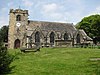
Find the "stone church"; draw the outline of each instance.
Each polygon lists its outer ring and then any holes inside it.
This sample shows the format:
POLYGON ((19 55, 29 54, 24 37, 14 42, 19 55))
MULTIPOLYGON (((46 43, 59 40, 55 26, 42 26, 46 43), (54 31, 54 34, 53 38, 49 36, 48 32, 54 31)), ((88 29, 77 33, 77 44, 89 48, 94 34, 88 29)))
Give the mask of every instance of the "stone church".
POLYGON ((84 31, 85 30, 78 30, 74 27, 73 23, 64 23, 52 22, 38 21, 28 20, 28 15, 29 17, 28 10, 17 9, 13 10, 15 9, 10 9, 9 16, 9 25, 8 42, 8 48, 24 48, 22 47, 26 48, 30 48, 38 46, 41 47, 71 47, 76 45, 77 44, 87 43, 91 43, 92 39, 88 36, 87 35, 84 31))

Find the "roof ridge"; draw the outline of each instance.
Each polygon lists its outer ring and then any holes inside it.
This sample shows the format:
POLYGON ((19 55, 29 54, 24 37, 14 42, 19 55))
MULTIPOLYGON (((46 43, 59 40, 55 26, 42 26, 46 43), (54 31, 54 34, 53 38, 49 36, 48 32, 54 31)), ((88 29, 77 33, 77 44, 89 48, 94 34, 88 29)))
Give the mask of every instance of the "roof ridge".
POLYGON ((51 23, 62 24, 68 24, 73 25, 73 23, 69 23, 57 22, 45 21, 39 21, 33 20, 29 20, 27 21, 36 22, 40 22, 47 23, 51 23))

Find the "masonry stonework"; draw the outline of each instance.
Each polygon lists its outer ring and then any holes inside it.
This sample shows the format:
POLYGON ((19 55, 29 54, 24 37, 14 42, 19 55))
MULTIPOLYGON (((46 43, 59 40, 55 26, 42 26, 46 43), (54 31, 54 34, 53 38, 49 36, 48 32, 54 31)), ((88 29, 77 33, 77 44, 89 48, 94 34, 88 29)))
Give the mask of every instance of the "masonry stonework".
POLYGON ((27 48, 31 48, 36 46, 45 47, 71 47, 76 44, 87 43, 91 43, 92 39, 89 37, 87 35, 84 31, 85 30, 78 30, 74 27, 73 23, 64 23, 50 22, 40 21, 36 21, 28 20, 28 15, 29 17, 28 10, 17 9, 13 10, 15 9, 10 9, 9 16, 9 26, 8 43, 8 47, 13 49, 14 48, 23 48, 21 47, 27 48))

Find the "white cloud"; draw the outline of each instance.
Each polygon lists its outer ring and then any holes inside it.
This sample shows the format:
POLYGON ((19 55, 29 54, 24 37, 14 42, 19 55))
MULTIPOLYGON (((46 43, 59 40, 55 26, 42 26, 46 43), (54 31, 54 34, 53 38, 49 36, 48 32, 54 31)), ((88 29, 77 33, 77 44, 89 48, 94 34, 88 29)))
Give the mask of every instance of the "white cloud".
MULTIPOLYGON (((55 21, 59 22, 57 21, 62 22, 69 22, 73 23, 74 21, 74 23, 78 21, 78 19, 79 21, 82 16, 81 17, 82 13, 83 9, 84 11, 84 6, 83 8, 79 7, 73 7, 74 9, 72 12, 71 8, 69 11, 66 6, 66 9, 64 5, 60 5, 56 3, 52 3, 50 4, 46 4, 42 6, 42 10, 41 10, 44 17, 53 21, 55 21), (80 10, 80 8, 81 8, 81 9, 80 10), (64 9, 65 9, 65 10, 64 11, 64 9)), ((79 1, 81 0, 76 0, 79 1)))
POLYGON ((5 25, 6 25, 10 24, 8 22, 8 18, 6 17, 7 18, 3 17, 0 17, 0 28, 5 25))
POLYGON ((2 8, 1 11, 4 12, 8 9, 6 8, 2 8))
POLYGON ((48 16, 55 18, 53 17, 57 17, 62 16, 61 13, 60 14, 58 10, 60 10, 60 6, 54 3, 49 4, 43 5, 43 6, 42 10, 43 8, 42 12, 44 16, 45 14, 48 18, 48 16))
POLYGON ((75 4, 79 5, 78 4, 80 5, 82 1, 83 0, 72 0, 74 1, 70 0, 65 0, 66 3, 77 5, 75 4))
POLYGON ((22 0, 25 7, 29 7, 33 6, 33 2, 30 0, 22 0))
POLYGON ((3 7, 5 8, 1 8, 1 10, 0 15, 3 16, 3 14, 7 12, 7 8, 3 7))
POLYGON ((100 6, 98 6, 94 9, 95 10, 86 15, 87 16, 98 14, 100 14, 100 6))
POLYGON ((55 4, 56 3, 53 3, 49 4, 43 5, 43 9, 45 13, 48 13, 55 12, 59 9, 59 5, 55 4))
POLYGON ((14 3, 12 2, 10 2, 6 5, 8 5, 8 7, 14 6, 14 3))
POLYGON ((42 11, 41 9, 43 16, 44 16, 49 19, 52 19, 54 21, 60 21, 62 19, 63 22, 66 22, 64 21, 66 16, 65 17, 65 13, 61 11, 63 8, 63 6, 61 5, 59 5, 55 3, 50 3, 52 4, 46 4, 42 6, 42 11))
POLYGON ((6 1, 7 5, 6 4, 4 8, 1 8, 1 10, 0 15, 1 15, 0 19, 0 23, 1 25, 8 24, 7 21, 9 22, 8 20, 9 18, 6 19, 5 17, 8 17, 9 11, 10 8, 14 8, 12 9, 18 8, 19 4, 20 3, 21 7, 24 9, 30 10, 29 11, 29 16, 30 14, 29 18, 35 20, 43 20, 52 21, 63 22, 67 22, 76 23, 80 21, 83 17, 91 14, 96 14, 97 12, 97 15, 100 11, 100 6, 94 3, 93 8, 89 6, 93 5, 91 3, 91 1, 88 5, 88 1, 80 0, 58 0, 60 1, 54 0, 20 0, 21 1, 19 2, 19 0, 13 0, 15 1, 9 1, 8 4, 6 1), (96 7, 94 10, 94 6, 96 7), (88 7, 90 8, 85 8, 88 7))
POLYGON ((100 13, 100 6, 99 6, 97 7, 96 8, 95 13, 100 13))
POLYGON ((100 11, 100 6, 95 9, 98 11, 100 11))
POLYGON ((5 7, 1 9, 0 16, 1 14, 0 19, 0 28, 4 25, 8 25, 9 24, 8 21, 8 15, 7 11, 8 13, 7 7, 6 9, 5 7))

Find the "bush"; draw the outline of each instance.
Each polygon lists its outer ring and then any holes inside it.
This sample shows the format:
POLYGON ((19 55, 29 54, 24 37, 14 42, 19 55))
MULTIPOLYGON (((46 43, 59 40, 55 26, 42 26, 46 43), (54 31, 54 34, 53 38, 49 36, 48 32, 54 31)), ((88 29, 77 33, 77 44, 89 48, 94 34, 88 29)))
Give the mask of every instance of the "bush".
POLYGON ((9 66, 10 66, 10 65, 13 60, 13 56, 9 55, 6 47, 3 47, 1 44, 0 46, 0 75, 4 73, 7 73, 11 71, 9 70, 11 70, 9 66))
POLYGON ((100 49, 100 46, 98 46, 98 49, 100 49))

